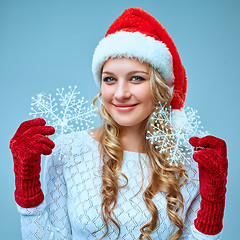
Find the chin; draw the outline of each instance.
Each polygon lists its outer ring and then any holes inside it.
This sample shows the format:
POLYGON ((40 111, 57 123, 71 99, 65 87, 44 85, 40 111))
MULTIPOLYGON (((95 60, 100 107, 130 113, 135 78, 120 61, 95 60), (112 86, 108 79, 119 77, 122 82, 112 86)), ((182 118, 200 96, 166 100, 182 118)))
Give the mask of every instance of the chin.
POLYGON ((117 122, 115 119, 114 119, 117 124, 122 127, 132 127, 139 126, 145 122, 146 121, 139 121, 141 122, 137 121, 136 122, 123 120, 124 121, 119 121, 119 118, 117 122))

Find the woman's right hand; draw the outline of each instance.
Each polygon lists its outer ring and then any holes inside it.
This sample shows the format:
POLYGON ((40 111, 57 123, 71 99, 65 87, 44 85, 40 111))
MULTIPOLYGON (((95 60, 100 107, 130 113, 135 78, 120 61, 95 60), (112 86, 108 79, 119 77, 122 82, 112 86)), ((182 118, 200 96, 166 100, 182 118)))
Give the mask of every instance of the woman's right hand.
POLYGON ((15 177, 15 183, 16 187, 15 194, 15 199, 18 204, 23 207, 33 207, 38 205, 42 202, 44 197, 41 188, 40 180, 41 160, 41 154, 47 155, 51 154, 53 149, 55 145, 53 141, 49 139, 46 135, 50 135, 54 134, 55 130, 52 126, 45 126, 46 122, 43 118, 38 118, 29 120, 22 123, 17 130, 10 142, 10 148, 13 156, 15 177))

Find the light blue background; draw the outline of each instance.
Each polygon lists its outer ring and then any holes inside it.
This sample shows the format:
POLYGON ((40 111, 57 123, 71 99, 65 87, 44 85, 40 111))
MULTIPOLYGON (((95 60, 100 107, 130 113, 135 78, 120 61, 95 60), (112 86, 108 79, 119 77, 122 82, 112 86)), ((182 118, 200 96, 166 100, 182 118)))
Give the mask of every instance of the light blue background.
POLYGON ((186 0, 155 0, 142 1, 130 0, 113 1, 47 0, 0 0, 0 79, 1 135, 0 142, 1 150, 0 191, 1 195, 0 202, 1 209, 0 222, 0 239, 20 239, 20 221, 13 197, 14 183, 13 165, 8 143, 21 122, 31 118, 28 114, 30 107, 31 97, 40 92, 54 93, 57 87, 66 87, 70 85, 76 85, 87 99, 92 99, 98 90, 93 81, 91 70, 91 64, 93 52, 98 42, 104 35, 111 23, 128 7, 141 7, 158 19, 167 30, 177 46, 188 76, 188 91, 186 104, 199 110, 203 126, 211 133, 216 136, 225 139, 228 145, 229 170, 223 235, 223 239, 235 239, 239 237, 239 199, 240 195, 239 178, 239 143, 239 90, 240 86, 239 73, 240 34, 239 29, 240 17, 239 13, 240 1, 236 0, 204 0, 200 1, 186 0))

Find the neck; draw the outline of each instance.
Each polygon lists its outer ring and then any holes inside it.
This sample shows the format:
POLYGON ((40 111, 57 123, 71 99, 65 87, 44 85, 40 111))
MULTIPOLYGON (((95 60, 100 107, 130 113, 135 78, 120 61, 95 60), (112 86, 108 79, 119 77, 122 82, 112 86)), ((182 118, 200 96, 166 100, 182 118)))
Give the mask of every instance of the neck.
POLYGON ((144 140, 145 142, 144 129, 144 125, 139 125, 141 126, 122 127, 121 126, 120 133, 120 137, 119 135, 120 142, 122 146, 123 150, 135 152, 144 152, 143 150, 144 140))

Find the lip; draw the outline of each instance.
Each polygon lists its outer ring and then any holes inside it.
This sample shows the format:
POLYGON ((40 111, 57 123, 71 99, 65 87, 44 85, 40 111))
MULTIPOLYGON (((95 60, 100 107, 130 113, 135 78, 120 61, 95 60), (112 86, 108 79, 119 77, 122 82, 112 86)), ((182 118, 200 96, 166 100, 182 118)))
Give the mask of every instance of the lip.
POLYGON ((122 112, 128 112, 134 110, 137 106, 139 104, 130 104, 132 105, 128 104, 113 104, 115 107, 117 111, 122 112))

